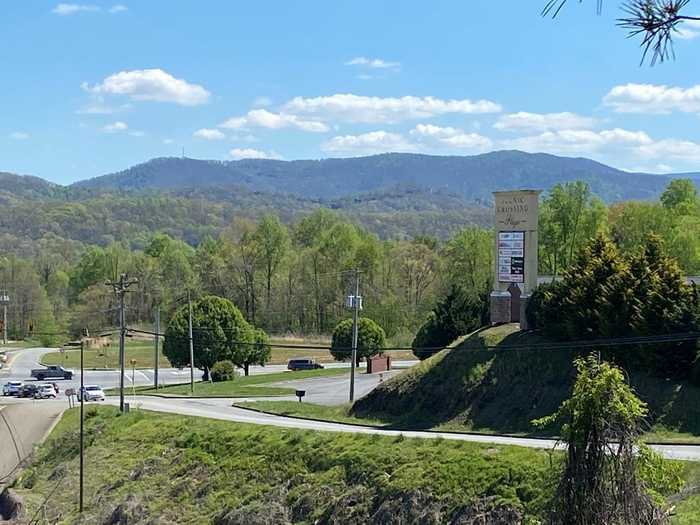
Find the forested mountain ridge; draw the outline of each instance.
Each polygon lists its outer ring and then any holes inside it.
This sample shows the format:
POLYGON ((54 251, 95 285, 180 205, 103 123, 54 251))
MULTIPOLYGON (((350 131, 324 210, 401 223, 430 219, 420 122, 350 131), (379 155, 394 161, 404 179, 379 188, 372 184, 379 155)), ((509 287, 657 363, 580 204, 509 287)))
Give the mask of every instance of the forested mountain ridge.
MULTIPOLYGON (((408 185, 432 191, 440 190, 459 195, 472 202, 489 203, 492 191, 523 188, 548 189, 559 183, 579 180, 587 183, 593 192, 607 202, 635 199, 657 199, 670 180, 676 176, 625 172, 585 158, 571 158, 539 153, 533 154, 516 151, 499 151, 475 156, 434 156, 417 154, 393 153, 365 157, 286 161, 259 159, 232 161, 216 161, 185 158, 157 158, 123 171, 75 183, 71 188, 95 191, 141 191, 145 190, 176 191, 196 187, 200 188, 211 187, 223 188, 235 186, 253 191, 287 193, 312 199, 337 199, 360 193, 373 192, 401 185, 408 185)), ((700 172, 682 175, 700 182, 700 172)))

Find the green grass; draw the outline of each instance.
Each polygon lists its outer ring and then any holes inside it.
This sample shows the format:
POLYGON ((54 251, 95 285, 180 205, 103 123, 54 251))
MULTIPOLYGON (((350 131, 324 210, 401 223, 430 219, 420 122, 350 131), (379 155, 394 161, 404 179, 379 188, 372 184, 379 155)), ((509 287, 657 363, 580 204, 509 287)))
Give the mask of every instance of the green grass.
POLYGON ((78 411, 69 410, 14 486, 26 504, 27 518, 32 516, 56 487, 46 508, 46 522, 77 523, 103 523, 119 504, 127 502, 132 510, 127 522, 211 523, 228 513, 237 513, 241 523, 278 523, 283 515, 291 523, 369 523, 379 521, 379 516, 399 517, 402 523, 447 523, 460 509, 492 496, 500 505, 519 509, 529 519, 540 519, 556 475, 548 452, 522 448, 446 441, 329 433, 282 429, 136 411, 121 417, 113 407, 89 407, 86 422, 86 509, 82 522, 77 515, 76 492, 78 484, 78 411))
POLYGON ((235 406, 243 407, 286 416, 291 416, 326 421, 356 424, 371 426, 389 426, 386 421, 374 419, 360 418, 353 416, 350 412, 351 405, 331 406, 327 406, 304 402, 300 403, 296 401, 255 401, 247 402, 235 403, 235 406))
MULTIPOLYGON (((560 429, 555 427, 536 432, 530 421, 553 413, 570 394, 575 375, 572 363, 577 354, 569 350, 546 350, 527 347, 544 341, 532 332, 520 333, 515 325, 502 325, 476 333, 451 349, 443 351, 407 371, 387 380, 369 394, 356 402, 351 411, 353 416, 391 422, 399 427, 523 435, 556 435, 560 429)), ((648 441, 687 442, 700 442, 700 389, 688 382, 656 377, 641 371, 630 370, 628 376, 635 391, 650 406, 649 424, 656 430, 645 437, 648 441)))
MULTIPOLYGON (((318 377, 335 376, 348 373, 348 370, 340 368, 252 375, 247 377, 242 376, 230 381, 214 383, 206 382, 196 382, 194 394, 198 396, 239 397, 274 396, 294 395, 295 390, 291 388, 267 386, 271 383, 318 377)), ((140 394, 191 395, 190 384, 185 384, 162 387, 157 390, 150 387, 137 387, 136 392, 140 394)))
POLYGON ((45 347, 39 340, 30 340, 14 341, 10 342, 6 345, 0 344, 0 352, 19 349, 45 347))
MULTIPOLYGON (((118 342, 113 341, 109 347, 94 349, 85 349, 84 354, 84 367, 89 368, 117 368, 119 364, 119 351, 118 342)), ((138 340, 127 340, 125 347, 125 356, 127 367, 131 368, 131 360, 136 359, 136 368, 154 368, 154 347, 153 342, 138 340)), ((80 350, 72 349, 61 352, 52 352, 44 355, 40 363, 44 365, 59 365, 70 368, 78 368, 80 364, 80 350)), ((167 368, 171 366, 169 361, 163 354, 161 349, 159 360, 159 367, 167 368)))
MULTIPOLYGON (((26 505, 25 520, 38 513, 49 523, 104 523, 120 504, 128 509, 121 514, 125 522, 200 523, 351 523, 447 523, 460 511, 488 498, 502 509, 519 509, 525 523, 538 523, 544 518, 547 502, 554 492, 563 454, 510 446, 489 445, 436 439, 425 440, 283 429, 140 411, 120 415, 115 407, 91 406, 86 410, 85 488, 85 513, 81 520, 77 514, 79 450, 77 409, 68 410, 13 486, 26 505)), ((695 488, 700 480, 700 463, 684 463, 685 488, 669 500, 677 509, 671 523, 678 525, 696 524, 700 518, 700 496, 695 488)))

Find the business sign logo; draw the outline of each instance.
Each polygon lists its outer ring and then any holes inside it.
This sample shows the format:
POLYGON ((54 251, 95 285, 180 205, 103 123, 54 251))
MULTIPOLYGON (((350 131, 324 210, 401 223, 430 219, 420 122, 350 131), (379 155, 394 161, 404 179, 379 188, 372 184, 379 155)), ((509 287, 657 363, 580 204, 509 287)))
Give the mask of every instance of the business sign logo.
POLYGON ((511 232, 498 232, 498 280, 502 283, 524 283, 524 239, 525 233, 521 231, 515 231, 511 232))

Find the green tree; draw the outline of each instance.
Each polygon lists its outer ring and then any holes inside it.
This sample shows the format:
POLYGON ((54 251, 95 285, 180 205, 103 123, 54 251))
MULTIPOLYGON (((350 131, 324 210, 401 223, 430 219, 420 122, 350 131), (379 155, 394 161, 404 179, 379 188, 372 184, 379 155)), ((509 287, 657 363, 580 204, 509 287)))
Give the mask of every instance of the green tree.
POLYGON ((673 210, 685 215, 698 212, 698 192, 696 187, 691 179, 674 179, 669 184, 660 199, 662 205, 669 210, 673 210))
POLYGON ((447 282, 451 285, 463 286, 472 291, 480 290, 492 280, 493 270, 494 236, 493 231, 475 227, 470 227, 459 231, 448 240, 442 252, 442 256, 446 261, 447 282))
MULTIPOLYGON (((386 336, 384 330, 375 322, 371 318, 361 317, 358 322, 357 366, 363 358, 369 358, 382 352, 386 345, 386 336)), ((345 319, 337 324, 333 332, 330 352, 337 361, 345 361, 351 359, 351 354, 353 335, 353 319, 345 319)))
MULTIPOLYGON (((244 369, 247 376, 250 363, 264 364, 269 357, 260 354, 256 344, 259 338, 255 330, 245 319, 237 307, 226 299, 213 296, 205 296, 192 303, 193 321, 194 366, 202 370, 207 381, 210 368, 216 361, 229 360, 244 369)), ((173 365, 180 367, 189 365, 188 306, 183 304, 175 313, 170 320, 165 334, 164 353, 173 365)))
POLYGON ((418 331, 412 343, 413 352, 420 360, 425 359, 435 354, 438 349, 442 349, 460 336, 468 334, 488 323, 488 291, 482 288, 482 292, 469 291, 459 286, 453 286, 449 293, 442 299, 438 303, 418 331))
POLYGON ((264 268, 266 281, 266 306, 268 310, 270 309, 272 284, 273 277, 285 256, 289 247, 289 235, 286 227, 282 224, 277 216, 269 215, 265 215, 258 225, 256 230, 255 235, 259 249, 259 254, 260 260, 264 268))
POLYGON ((588 185, 580 181, 556 185, 542 200, 539 224, 540 267, 543 272, 556 276, 570 265, 580 247, 605 229, 606 209, 602 201, 593 196, 588 185))
MULTIPOLYGON (((533 422, 537 427, 545 427, 557 422, 563 423, 561 434, 567 446, 566 462, 552 505, 549 523, 565 525, 618 524, 660 524, 666 522, 666 513, 656 506, 639 474, 640 464, 636 452, 640 445, 641 425, 649 410, 626 383, 621 369, 591 357, 575 360, 577 376, 571 397, 552 415, 533 422)), ((678 490, 683 485, 677 469, 671 468, 675 481, 670 490, 678 490)), ((647 464, 646 468, 665 468, 663 463, 647 464)), ((653 459, 647 449, 643 458, 653 459)))

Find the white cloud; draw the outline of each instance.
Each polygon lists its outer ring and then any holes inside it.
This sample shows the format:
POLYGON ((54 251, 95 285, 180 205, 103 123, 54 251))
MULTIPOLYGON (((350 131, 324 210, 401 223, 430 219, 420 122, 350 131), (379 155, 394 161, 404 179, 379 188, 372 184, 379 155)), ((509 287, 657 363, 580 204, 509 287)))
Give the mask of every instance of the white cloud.
POLYGON ((14 140, 27 140, 31 137, 28 133, 20 131, 17 131, 10 133, 9 137, 14 140))
POLYGON ((455 100, 446 100, 433 97, 424 97, 406 96, 398 98, 390 97, 372 97, 349 94, 334 94, 336 95, 311 98, 297 97, 286 103, 283 109, 286 113, 314 118, 324 121, 339 121, 357 123, 394 123, 411 119, 422 119, 447 114, 467 114, 496 113, 501 111, 501 106, 488 100, 471 101, 467 99, 455 100))
POLYGON ((141 137, 145 136, 145 132, 141 131, 133 131, 129 132, 129 135, 133 137, 141 137))
POLYGON ((700 143, 685 140, 671 139, 666 139, 658 141, 638 147, 638 152, 642 157, 652 159, 659 159, 664 161, 674 160, 684 162, 700 162, 700 143))
POLYGON ((684 21, 678 28, 676 32, 676 37, 685 40, 691 40, 696 38, 700 36, 700 21, 691 20, 687 21, 684 21))
POLYGON ((204 104, 209 100, 210 94, 205 88, 199 85, 189 83, 184 80, 176 78, 161 69, 140 70, 124 71, 111 75, 98 84, 91 86, 86 83, 82 85, 84 90, 95 95, 123 95, 128 96, 134 100, 168 102, 186 106, 192 106, 204 104))
POLYGON ((433 151, 456 150, 460 152, 481 152, 486 151, 492 148, 493 142, 489 138, 476 133, 468 133, 461 129, 450 127, 441 127, 430 124, 419 124, 409 133, 414 137, 418 138, 421 148, 427 151, 433 151))
POLYGON ((593 118, 583 116, 568 112, 541 114, 525 112, 520 112, 501 116, 495 124, 494 127, 500 130, 519 131, 545 131, 560 130, 589 129, 595 126, 596 122, 593 118))
POLYGON ((617 128, 598 132, 587 130, 572 130, 548 131, 538 135, 522 137, 501 141, 500 145, 505 148, 533 152, 544 152, 568 155, 590 155, 612 147, 621 148, 633 148, 654 143, 649 135, 641 131, 632 131, 617 128))
POLYGON ((207 140, 221 140, 225 138, 225 134, 218 130, 214 129, 203 128, 196 131, 192 134, 195 138, 199 138, 207 140))
POLYGON ((235 148, 229 151, 230 156, 237 160, 244 159, 268 159, 279 160, 282 158, 278 154, 273 151, 268 152, 251 148, 235 148))
POLYGON ((391 69, 395 70, 399 69, 401 65, 400 62, 394 62, 388 61, 378 58, 369 58, 361 56, 360 57, 356 57, 344 63, 349 66, 357 66, 370 68, 375 69, 391 69))
POLYGON ((604 98, 604 103, 619 113, 635 113, 666 114, 676 111, 688 113, 700 113, 700 84, 689 88, 671 87, 663 85, 643 84, 631 84, 615 86, 604 98))
POLYGON ((59 3, 52 11, 52 13, 62 16, 72 15, 81 12, 96 12, 101 9, 95 5, 79 4, 63 3, 59 3))
POLYGON ((116 121, 116 122, 106 125, 101 129, 108 133, 114 133, 128 130, 128 125, 124 122, 120 121, 116 121))
MULTIPOLYGON (((52 9, 52 13, 62 16, 67 16, 82 12, 99 12, 103 10, 97 5, 87 4, 60 3, 52 9)), ((127 11, 128 7, 122 4, 116 4, 107 10, 108 13, 115 14, 127 11)))
POLYGON ((388 152, 410 152, 417 151, 417 145, 408 142, 402 135, 385 131, 375 131, 357 135, 336 136, 321 145, 322 150, 329 153, 339 154, 360 155, 372 154, 388 152))
POLYGON ((169 138, 164 138, 162 142, 167 145, 174 143, 174 140, 169 138))
POLYGON ((249 127, 259 127, 271 129, 294 128, 309 132, 327 132, 329 129, 327 125, 319 121, 302 119, 293 114, 281 113, 274 113, 264 109, 256 109, 248 112, 246 116, 230 118, 219 126, 228 129, 237 129, 249 127))

